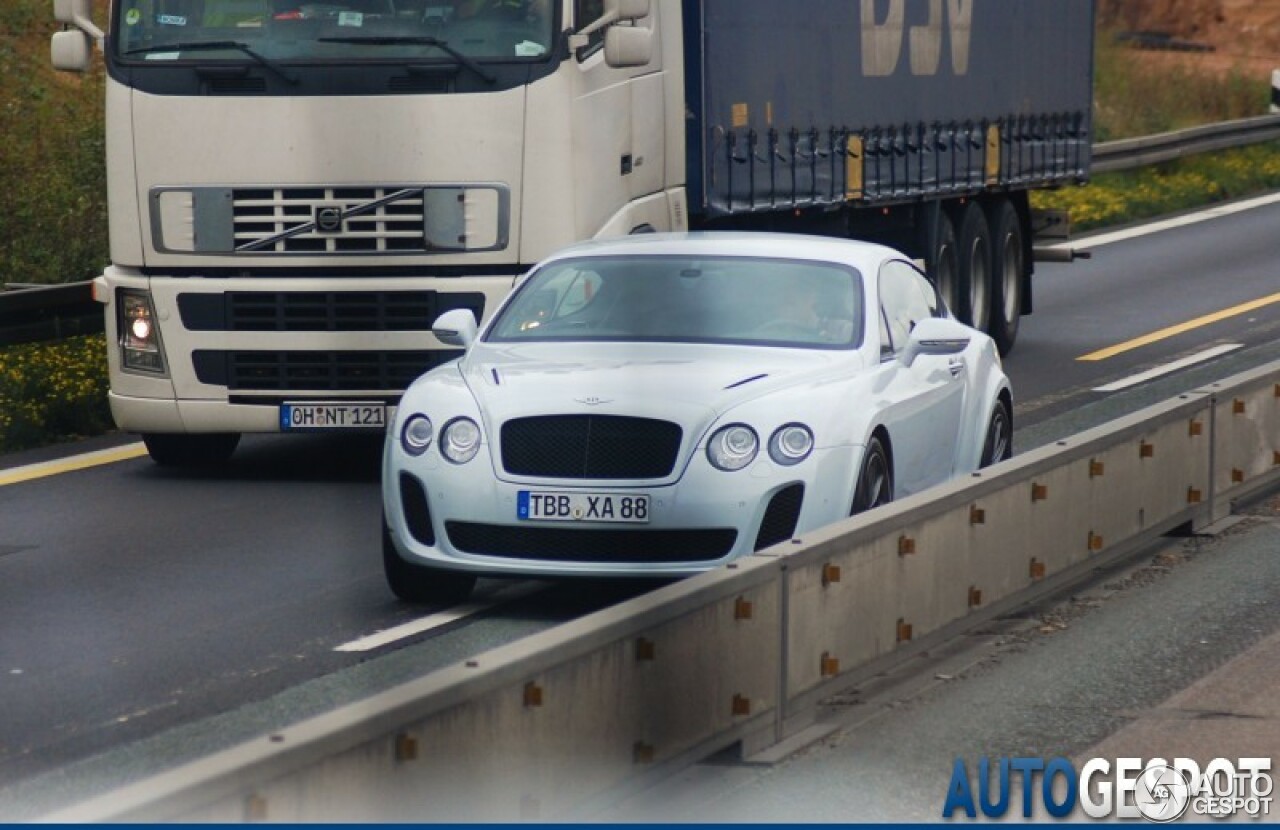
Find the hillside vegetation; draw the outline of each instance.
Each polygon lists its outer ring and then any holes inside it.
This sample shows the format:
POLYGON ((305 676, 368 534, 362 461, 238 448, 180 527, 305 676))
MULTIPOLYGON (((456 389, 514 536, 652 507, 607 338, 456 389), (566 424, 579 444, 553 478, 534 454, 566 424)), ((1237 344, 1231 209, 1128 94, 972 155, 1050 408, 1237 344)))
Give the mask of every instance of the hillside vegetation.
MULTIPOLYGON (((3 146, 0 150, 0 192, 4 192, 6 209, 0 212, 0 282, 52 283, 85 279, 98 274, 107 261, 107 247, 103 120, 103 73, 100 60, 94 71, 84 76, 53 72, 49 56, 49 38, 56 29, 50 0, 0 0, 0 110, 3 114, 3 146)), ((105 21, 105 1, 96 17, 105 21)))

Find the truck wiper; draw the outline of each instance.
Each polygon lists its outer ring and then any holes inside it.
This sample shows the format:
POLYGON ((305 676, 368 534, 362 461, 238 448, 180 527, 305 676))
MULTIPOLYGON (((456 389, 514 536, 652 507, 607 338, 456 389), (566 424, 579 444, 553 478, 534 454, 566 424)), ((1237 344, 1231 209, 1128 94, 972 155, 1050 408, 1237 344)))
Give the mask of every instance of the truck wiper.
POLYGON ((439 49, 452 57, 461 65, 470 70, 491 86, 498 79, 473 59, 449 45, 446 41, 430 36, 351 36, 347 37, 318 37, 319 42, 370 45, 418 45, 431 46, 439 49))
POLYGON ((174 51, 176 52, 193 51, 235 50, 243 53, 291 85, 296 85, 300 82, 298 78, 288 73, 275 62, 265 57, 244 43, 235 41, 194 41, 190 42, 176 42, 126 50, 123 55, 133 55, 174 51))

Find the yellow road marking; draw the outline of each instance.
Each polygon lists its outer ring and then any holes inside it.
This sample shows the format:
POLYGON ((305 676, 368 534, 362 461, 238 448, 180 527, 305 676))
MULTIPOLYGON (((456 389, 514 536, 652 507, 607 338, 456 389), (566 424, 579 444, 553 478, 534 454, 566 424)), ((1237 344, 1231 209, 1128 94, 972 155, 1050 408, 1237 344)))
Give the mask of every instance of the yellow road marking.
POLYGON ((1101 361, 1125 352, 1202 327, 1280 302, 1280 292, 1271 295, 1156 331, 1151 333, 1077 358, 1077 361, 1101 361))
POLYGON ((64 459, 28 465, 7 470, 0 470, 0 486, 10 485, 141 457, 147 454, 145 446, 141 442, 117 448, 87 453, 64 459))

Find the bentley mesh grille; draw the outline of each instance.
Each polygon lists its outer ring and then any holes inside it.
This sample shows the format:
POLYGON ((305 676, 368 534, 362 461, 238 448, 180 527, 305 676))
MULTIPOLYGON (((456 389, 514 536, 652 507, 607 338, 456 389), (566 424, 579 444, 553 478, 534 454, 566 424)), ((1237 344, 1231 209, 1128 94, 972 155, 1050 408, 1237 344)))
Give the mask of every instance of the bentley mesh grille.
POLYGON ((501 431, 501 452, 504 470, 513 475, 568 479, 659 479, 668 477, 675 467, 682 437, 682 427, 671 422, 645 418, 599 415, 554 415, 514 419, 503 424, 501 431))

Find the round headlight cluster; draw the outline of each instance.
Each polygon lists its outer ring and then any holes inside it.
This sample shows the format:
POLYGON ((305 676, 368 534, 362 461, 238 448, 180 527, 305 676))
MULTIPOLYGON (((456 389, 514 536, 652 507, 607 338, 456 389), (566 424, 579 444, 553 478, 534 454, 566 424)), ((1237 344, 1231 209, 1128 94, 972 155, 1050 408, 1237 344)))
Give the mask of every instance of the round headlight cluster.
MULTIPOLYGON (((758 455, 759 439, 754 429, 744 424, 730 424, 718 430, 710 437, 707 447, 708 458, 713 466, 724 471, 736 471, 748 467, 758 455)), ((768 443, 768 454, 773 461, 782 466, 793 466, 805 460, 811 453, 814 447, 814 438, 811 429, 800 423, 784 424, 772 433, 768 443)))
POLYGON ((754 460, 757 454, 759 443, 757 435, 751 427, 743 424, 731 424, 722 428, 712 435, 708 443, 707 452, 711 464, 717 468, 726 471, 736 471, 744 468, 754 460))
POLYGON ((433 438, 433 426, 429 418, 424 415, 414 415, 405 421, 401 434, 401 443, 405 452, 413 456, 421 456, 429 447, 433 438))
POLYGON ((799 463, 809 456, 814 446, 814 439, 811 430, 802 424, 794 423, 782 426, 771 435, 768 449, 770 457, 777 463, 784 466, 791 466, 799 463))
POLYGON ((446 459, 456 464, 463 464, 474 458, 480 448, 481 432, 475 421, 465 417, 458 417, 446 424, 441 434, 441 452, 446 459))

